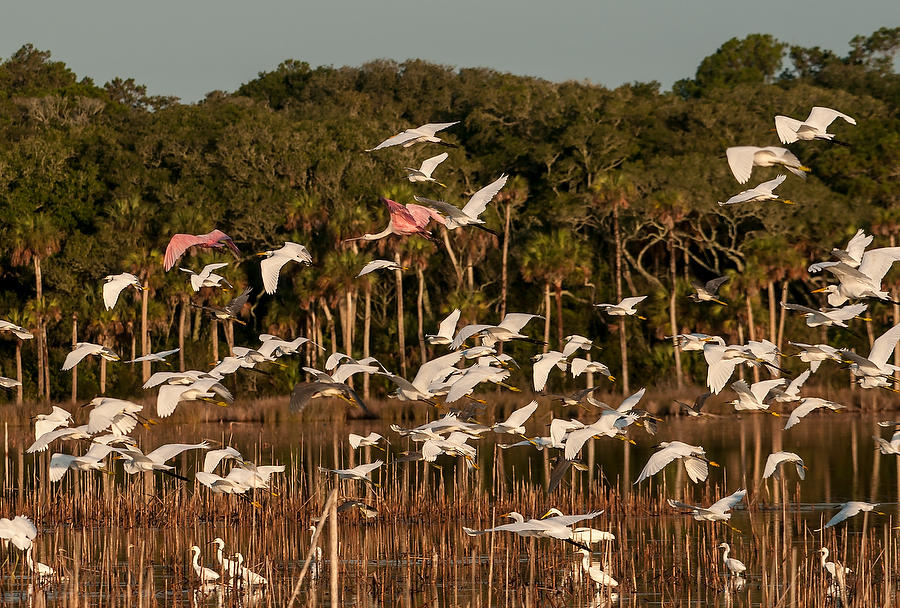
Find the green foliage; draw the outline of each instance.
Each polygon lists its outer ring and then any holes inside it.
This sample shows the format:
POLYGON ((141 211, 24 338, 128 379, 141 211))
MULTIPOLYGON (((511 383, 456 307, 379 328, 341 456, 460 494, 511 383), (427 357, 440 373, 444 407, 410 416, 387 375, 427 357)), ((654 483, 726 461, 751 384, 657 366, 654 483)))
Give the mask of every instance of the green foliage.
MULTIPOLYGON (((116 79, 100 88, 28 44, 0 65, 0 317, 36 321, 34 257, 41 257, 52 366, 69 347, 71 313, 77 312, 84 337, 106 337, 119 352, 128 352, 140 321, 140 298, 125 294, 112 314, 102 312, 101 277, 126 270, 149 280, 151 341, 155 350, 175 346, 178 308, 185 303, 186 279, 177 269, 163 274, 160 259, 171 234, 222 229, 233 237, 247 258, 237 262, 216 253, 190 251, 179 264, 196 269, 214 260, 231 262, 222 272, 235 287, 256 286, 244 325, 235 327, 236 343, 253 346, 259 332, 312 336, 317 325, 327 348, 333 348, 324 307, 333 315, 340 348, 348 289, 355 308, 354 347, 361 351, 362 292, 371 287, 372 355, 396 352, 396 285, 393 274, 354 277, 367 260, 402 255, 408 353, 416 361, 417 268, 423 271, 422 315, 427 333, 455 306, 463 308, 463 321, 490 321, 500 313, 502 240, 471 228, 448 232, 449 249, 418 238, 344 245, 343 239, 382 229, 389 218, 379 196, 409 203, 414 193, 462 204, 479 188, 506 172, 512 179, 483 215, 488 227, 503 235, 507 207, 510 215, 507 311, 539 310, 545 283, 553 289, 557 331, 599 337, 607 364, 617 365, 618 331, 589 306, 615 297, 614 211, 623 244, 624 295, 648 293, 647 311, 659 328, 667 324, 671 258, 675 258, 680 330, 723 328, 735 339, 741 318, 731 309, 689 307, 683 298, 690 279, 732 274, 722 296, 742 301, 772 280, 791 282, 790 300, 814 305, 802 268, 863 227, 885 239, 900 225, 900 79, 893 69, 900 28, 886 28, 853 39, 848 56, 816 48, 789 47, 766 34, 728 40, 671 92, 661 92, 656 83, 628 85, 612 90, 582 82, 556 83, 479 68, 454 69, 421 61, 374 61, 358 67, 319 67, 290 59, 230 93, 213 92, 201 104, 185 105, 170 97, 151 97, 134 79, 116 79), (798 205, 758 204, 721 208, 715 203, 739 191, 723 157, 729 145, 777 145, 772 119, 775 113, 804 118, 814 104, 834 107, 858 119, 856 128, 838 121, 831 128, 848 147, 801 141, 791 147, 813 171, 805 183, 790 175, 781 190, 798 205), (461 121, 444 135, 455 147, 437 171, 446 187, 406 182, 403 170, 438 152, 429 146, 362 152, 390 134, 425 122, 461 121), (259 269, 249 254, 278 247, 285 239, 305 244, 313 254, 313 267, 287 266, 275 296, 261 295, 259 269)), ((664 330, 628 326, 635 373, 648 375, 672 366, 664 330)), ((188 362, 199 367, 208 364, 209 325, 188 311, 188 362)), ((110 386, 127 392, 137 390, 132 374, 110 365, 110 386)), ((260 391, 285 390, 282 375, 257 380, 260 391)), ((86 365, 81 385, 92 391, 97 382, 95 366, 86 365)), ((25 376, 34 378, 35 351, 25 346, 25 376)), ((189 293, 196 303, 221 302, 227 296, 189 293)), ((753 182, 774 177, 778 169, 754 169, 753 182)), ((64 379, 53 379, 54 395, 67 393, 64 379)))

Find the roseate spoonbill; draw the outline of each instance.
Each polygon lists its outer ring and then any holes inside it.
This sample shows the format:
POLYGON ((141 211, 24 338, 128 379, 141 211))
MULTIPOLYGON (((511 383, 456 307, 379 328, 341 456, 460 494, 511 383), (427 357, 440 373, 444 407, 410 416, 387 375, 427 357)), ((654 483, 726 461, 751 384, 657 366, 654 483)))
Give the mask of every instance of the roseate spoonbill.
POLYGON ((198 246, 206 248, 218 248, 227 247, 232 253, 236 259, 240 257, 240 252, 230 237, 220 230, 216 229, 211 232, 204 235, 176 234, 171 238, 166 250, 164 258, 164 270, 169 271, 186 250, 194 246, 198 246))
POLYGON ((360 240, 374 241, 393 234, 403 236, 417 234, 433 242, 439 243, 426 228, 429 222, 433 220, 441 224, 445 224, 445 219, 439 213, 421 205, 412 204, 402 205, 390 199, 383 198, 381 199, 387 206, 390 213, 390 220, 387 227, 381 232, 374 234, 368 233, 360 237, 345 239, 345 242, 360 240))

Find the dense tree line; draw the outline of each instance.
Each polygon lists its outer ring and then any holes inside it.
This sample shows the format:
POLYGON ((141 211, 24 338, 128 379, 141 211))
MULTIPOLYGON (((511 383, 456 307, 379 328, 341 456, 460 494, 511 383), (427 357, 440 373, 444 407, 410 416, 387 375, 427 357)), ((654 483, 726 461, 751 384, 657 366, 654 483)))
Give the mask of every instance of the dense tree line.
MULTIPOLYGON (((186 105, 173 98, 151 96, 130 78, 97 85, 29 45, 0 64, 0 316, 36 331, 35 341, 0 340, 0 375, 16 377, 15 352, 21 356, 26 398, 68 396, 71 377, 57 371, 74 337, 109 344, 125 357, 184 343, 180 365, 203 367, 226 352, 211 353, 211 325, 190 303, 222 302, 231 296, 207 289, 192 295, 183 272, 162 272, 161 255, 172 233, 225 230, 247 256, 223 271, 233 284, 257 288, 232 339, 239 344, 256 345, 256 334, 307 335, 331 350, 376 355, 392 369, 412 371, 429 349, 422 340, 446 313, 459 306, 465 322, 496 320, 507 310, 545 313, 544 336, 553 348, 570 332, 595 337, 604 350, 594 356, 619 370, 626 325, 608 321, 591 304, 644 293, 647 323, 627 323, 630 375, 678 384, 702 378, 704 367, 695 357, 675 357, 666 335, 683 331, 726 332, 729 340, 768 337, 783 345, 787 338, 820 340, 797 316, 784 316, 777 301, 821 304, 809 291, 823 279, 806 275, 808 260, 822 258, 861 227, 878 235, 877 246, 895 245, 900 204, 900 84, 894 62, 900 27, 854 38, 847 57, 819 48, 792 47, 763 34, 730 40, 699 64, 695 77, 677 82, 671 93, 650 82, 610 89, 584 82, 557 83, 482 69, 459 69, 417 61, 375 61, 359 67, 316 67, 288 60, 231 93, 212 92, 201 103, 186 105), (814 104, 833 107, 857 118, 858 126, 834 125, 846 146, 801 141, 791 147, 812 172, 806 182, 790 176, 780 191, 798 205, 758 204, 721 208, 716 203, 739 191, 723 156, 730 145, 780 145, 772 128, 775 113, 804 118, 814 104), (440 247, 419 238, 343 244, 343 239, 382 229, 388 218, 379 195, 410 203, 414 193, 462 204, 468 195, 505 172, 513 176, 483 217, 500 238, 475 230, 437 231, 440 247), (448 188, 408 183, 403 170, 438 152, 425 146, 365 153, 364 149, 409 126, 455 120, 461 123, 444 133, 457 146, 437 172, 448 188), (312 268, 287 267, 275 296, 262 295, 256 252, 276 248, 286 239, 304 243, 316 260, 312 268), (114 311, 104 311, 99 289, 103 275, 132 271, 149 287, 145 297, 126 292, 114 311), (732 275, 722 292, 730 307, 689 304, 690 280, 732 275), (407 268, 398 281, 392 273, 354 278, 369 259, 396 256, 407 268), (397 332, 405 333, 402 361, 397 332)), ((830 333, 832 343, 867 349, 867 341, 898 314, 889 304, 877 303, 865 331, 830 333)), ((301 375, 298 361, 285 372, 243 375, 239 382, 261 393, 283 391, 301 375)), ((108 368, 107 393, 119 396, 138 393, 142 375, 118 363, 108 368)), ((78 393, 91 396, 99 390, 99 365, 81 364, 78 393)), ((197 269, 218 255, 202 252, 185 257, 180 264, 197 269)), ((774 177, 776 169, 757 169, 753 179, 774 177)), ((312 349, 301 363, 322 363, 312 349)), ((897 272, 887 275, 897 291, 897 272)))

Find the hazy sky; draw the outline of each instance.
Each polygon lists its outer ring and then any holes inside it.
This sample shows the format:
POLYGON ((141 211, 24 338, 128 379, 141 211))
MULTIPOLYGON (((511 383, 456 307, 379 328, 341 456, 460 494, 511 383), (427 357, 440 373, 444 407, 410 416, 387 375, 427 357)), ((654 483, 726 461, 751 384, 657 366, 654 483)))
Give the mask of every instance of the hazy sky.
POLYGON ((190 103, 217 89, 229 91, 290 57, 315 65, 359 65, 369 60, 419 58, 456 67, 483 67, 555 80, 587 80, 611 87, 625 82, 658 80, 667 89, 678 78, 692 76, 700 60, 731 37, 766 32, 785 42, 828 48, 844 55, 853 36, 900 25, 900 0, 807 0, 736 2, 721 0, 574 0, 570 1, 498 0, 163 0, 136 2, 129 0, 31 0, 6 4, 0 24, 0 57, 7 58, 26 42, 49 51, 81 76, 90 76, 98 85, 118 76, 146 84, 151 94, 175 95, 190 103))

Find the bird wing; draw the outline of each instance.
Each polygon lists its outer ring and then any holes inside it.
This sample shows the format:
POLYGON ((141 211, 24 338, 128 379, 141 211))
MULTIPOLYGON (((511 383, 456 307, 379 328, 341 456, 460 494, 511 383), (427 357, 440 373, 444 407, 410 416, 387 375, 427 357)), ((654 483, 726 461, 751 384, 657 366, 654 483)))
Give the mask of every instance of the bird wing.
POLYGON ((731 278, 727 276, 721 276, 723 277, 718 277, 706 282, 705 289, 711 294, 715 294, 721 286, 731 278))
POLYGON ((713 394, 718 394, 723 389, 730 379, 738 362, 736 359, 721 359, 714 362, 710 362, 708 367, 707 382, 707 386, 713 394))
POLYGON ((427 159, 423 161, 419 170, 421 173, 430 178, 435 168, 441 163, 448 158, 448 153, 445 152, 438 155, 427 159))
POLYGON ((754 383, 750 388, 750 391, 759 403, 763 403, 766 397, 773 388, 780 386, 786 383, 785 378, 777 378, 769 380, 754 383))
POLYGON ((540 315, 527 313, 507 313, 498 326, 514 333, 520 333, 521 329, 531 320, 535 318, 544 318, 540 315))
POLYGON ((789 395, 798 395, 801 387, 806 381, 808 379, 812 372, 811 370, 806 370, 793 379, 787 387, 784 392, 789 395))
POLYGON ((837 118, 841 118, 853 125, 857 125, 856 120, 840 112, 830 108, 817 106, 812 108, 811 112, 805 122, 805 124, 816 128, 824 132, 831 123, 837 118))
POLYGON ((729 166, 738 183, 743 184, 747 182, 750 178, 754 161, 754 155, 760 149, 752 146, 739 146, 737 147, 731 147, 726 150, 726 155, 729 166))
POLYGON ((165 444, 146 454, 148 459, 158 464, 162 464, 185 451, 193 449, 207 449, 210 447, 208 442, 204 441, 196 444, 165 444))
POLYGON ((204 242, 205 235, 201 236, 179 233, 172 236, 166 248, 164 259, 164 270, 169 271, 175 263, 184 253, 189 248, 200 243, 204 242))
POLYGON ((786 178, 786 174, 780 174, 773 179, 763 182, 756 186, 755 190, 759 192, 763 191, 769 194, 773 193, 774 189, 784 182, 786 178))
POLYGON ((874 235, 866 235, 863 229, 859 229, 854 236, 850 240, 847 245, 845 250, 847 255, 858 263, 861 262, 862 257, 866 248, 870 245, 874 238, 874 235))
POLYGON ((651 476, 656 474, 678 457, 680 456, 669 446, 658 451, 651 455, 647 463, 641 472, 638 478, 634 483, 637 484, 651 476))
POLYGON ((445 129, 459 123, 459 121, 453 121, 455 122, 441 123, 429 123, 410 130, 415 132, 419 136, 425 135, 428 136, 433 136, 437 132, 445 129))
POLYGON ((102 293, 105 309, 110 310, 114 307, 121 292, 123 290, 129 285, 129 281, 121 280, 117 277, 105 282, 102 287, 102 293))
POLYGON ((830 310, 825 313, 829 318, 839 321, 846 321, 854 318, 863 313, 868 307, 868 305, 864 303, 856 303, 858 304, 849 305, 839 308, 830 310))
POLYGON ((563 359, 562 353, 558 351, 549 351, 546 353, 542 354, 538 360, 533 365, 533 385, 536 392, 542 391, 546 383, 550 371, 557 363, 563 359))
POLYGON ((822 311, 817 310, 812 308, 797 304, 793 303, 782 302, 781 306, 786 309, 802 312, 806 314, 817 315, 823 315, 822 311))
POLYGON ((260 268, 265 292, 270 295, 276 293, 279 278, 279 274, 282 268, 289 260, 287 257, 274 255, 262 259, 260 263, 260 268))
POLYGON ((416 224, 421 228, 425 228, 430 220, 434 220, 437 224, 446 225, 446 218, 435 210, 425 206, 409 203, 405 207, 414 219, 416 224))
POLYGON ((590 426, 570 431, 565 439, 565 450, 564 455, 567 460, 571 460, 575 459, 577 455, 587 441, 597 433, 597 430, 590 426))
POLYGON ((472 218, 478 218, 484 211, 487 205, 493 198, 505 185, 508 179, 507 175, 503 174, 498 179, 479 190, 473 195, 462 209, 463 213, 472 218))
POLYGON ((760 194, 758 186, 753 188, 742 191, 723 202, 717 203, 721 206, 745 202, 755 200, 760 194))
POLYGON ((423 135, 412 129, 408 129, 383 141, 373 148, 365 150, 369 152, 397 145, 400 145, 408 141, 419 138, 423 135))
POLYGON ((359 465, 352 470, 356 473, 367 478, 371 472, 379 468, 384 464, 382 460, 378 460, 371 463, 359 465))
POLYGON ((779 464, 788 458, 789 453, 780 451, 769 455, 766 461, 763 474, 763 479, 767 479, 774 474, 779 464))
POLYGON ((900 260, 900 247, 888 247, 884 248, 874 249, 864 253, 858 269, 862 274, 870 278, 874 284, 879 285, 887 272, 891 267, 894 262, 900 260))
POLYGON ((514 411, 502 425, 515 428, 521 426, 531 417, 538 407, 537 401, 532 400, 529 404, 514 411))
POLYGON ((774 119, 775 123, 776 131, 780 140, 784 144, 794 143, 798 139, 797 134, 797 130, 804 124, 800 121, 793 118, 781 115, 776 115, 774 119))
POLYGON ((65 474, 68 470, 70 465, 77 457, 67 454, 55 453, 51 457, 49 465, 49 480, 54 483, 59 481, 65 474))
POLYGON ((242 460, 242 454, 233 447, 229 446, 221 449, 213 450, 208 451, 204 459, 203 472, 207 473, 211 473, 223 459, 233 459, 242 460))
POLYGON ((473 219, 466 215, 462 210, 451 204, 444 201, 439 201, 422 197, 417 195, 413 197, 418 202, 433 208, 448 216, 442 218, 442 223, 447 225, 448 229, 454 229, 467 223, 473 219))
POLYGON ((618 304, 619 307, 628 309, 633 308, 638 304, 647 298, 649 296, 639 296, 635 297, 631 297, 625 298, 618 304))
POLYGON ((445 369, 455 365, 463 356, 463 352, 452 352, 442 356, 423 363, 419 368, 414 378, 411 383, 422 392, 427 392, 428 387, 436 376, 445 369))
POLYGON ((894 349, 895 346, 900 338, 900 323, 890 329, 875 340, 868 358, 871 362, 876 364, 879 368, 883 368, 894 349))
POLYGON ((66 371, 71 369, 87 356, 96 353, 102 346, 91 343, 79 343, 74 350, 67 354, 64 363, 62 367, 62 371, 66 371))
POLYGON ((252 291, 252 287, 246 287, 241 294, 230 301, 224 308, 231 316, 236 317, 249 299, 249 295, 252 291))
POLYGON ((455 329, 462 311, 459 309, 454 309, 439 325, 438 331, 437 335, 452 340, 455 329))
POLYGON ((732 494, 719 500, 711 505, 708 510, 711 511, 726 512, 732 509, 742 501, 746 495, 747 491, 744 489, 740 489, 732 494))
POLYGON ((315 381, 317 382, 301 382, 296 384, 292 391, 289 404, 291 411, 300 412, 307 406, 312 399, 320 395, 323 390, 327 388, 334 388, 340 390, 346 385, 329 382, 315 381))
MULTIPOLYGON (((476 386, 482 382, 487 381, 495 372, 500 371, 493 368, 483 368, 476 365, 470 368, 458 379, 453 383, 445 398, 445 403, 451 403, 472 392, 476 386)), ((509 373, 508 370, 503 370, 508 377, 509 373)))
POLYGON ((694 483, 699 483, 706 480, 708 476, 708 465, 706 460, 692 457, 683 457, 682 461, 689 477, 694 483))
POLYGON ((623 413, 631 410, 638 404, 645 394, 646 388, 641 388, 640 390, 623 400, 619 407, 617 409, 618 412, 623 413))
POLYGON ((157 415, 162 418, 167 417, 173 413, 181 399, 181 395, 189 389, 192 385, 187 386, 183 385, 168 385, 160 386, 157 397, 157 415))
POLYGON ((226 246, 236 259, 240 259, 240 252, 230 237, 220 230, 216 229, 204 235, 200 235, 200 238, 209 245, 215 243, 226 246))

